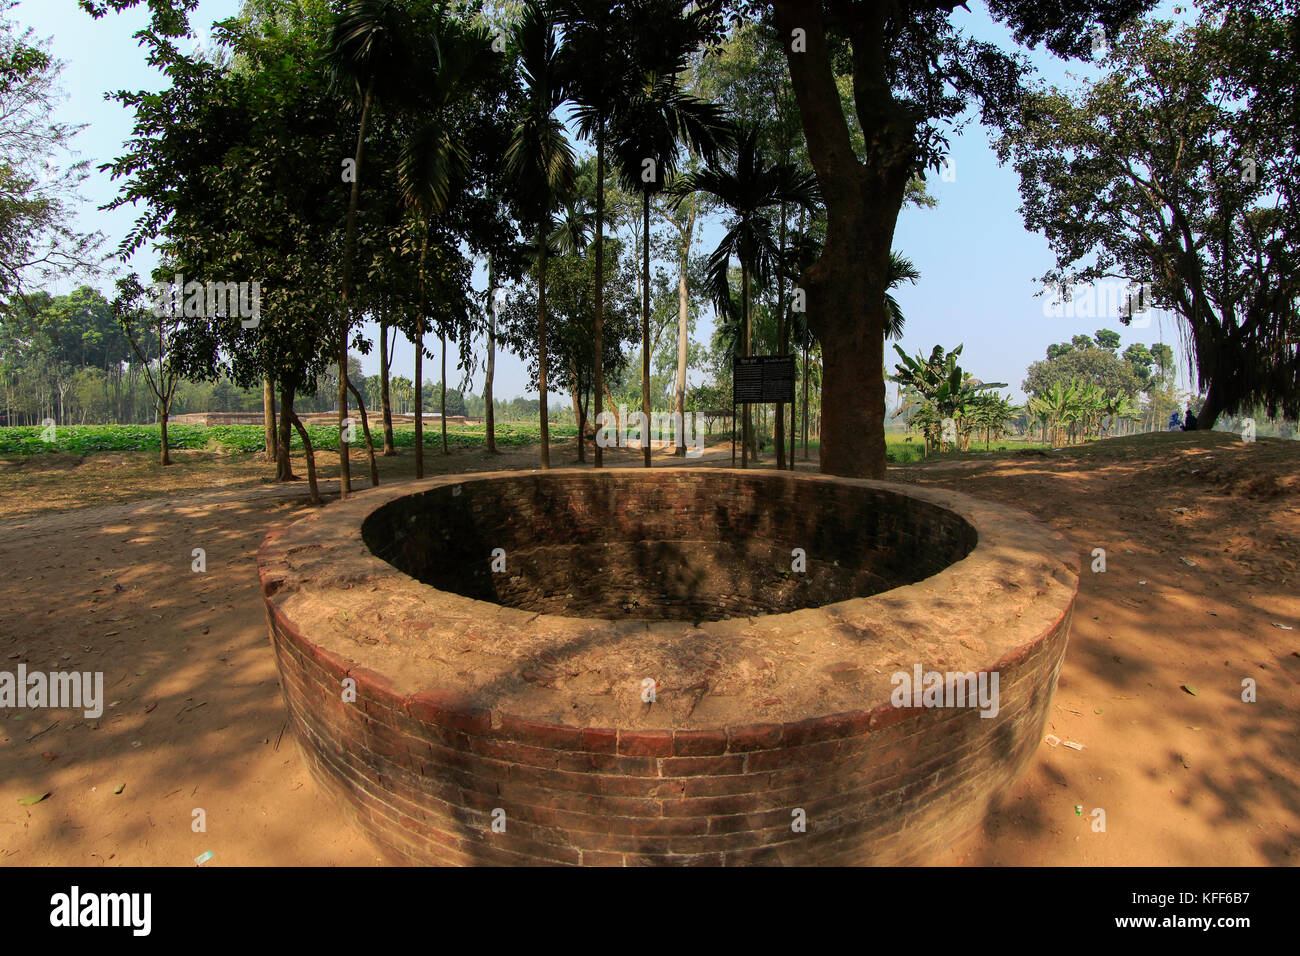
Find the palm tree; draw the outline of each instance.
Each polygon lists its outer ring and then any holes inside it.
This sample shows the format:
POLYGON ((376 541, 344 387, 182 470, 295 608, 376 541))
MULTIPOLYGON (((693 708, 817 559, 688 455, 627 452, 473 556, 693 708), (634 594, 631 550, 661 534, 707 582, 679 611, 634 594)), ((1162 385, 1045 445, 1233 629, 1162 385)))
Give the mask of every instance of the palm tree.
POLYGON ((541 468, 550 468, 547 393, 546 312, 546 270, 554 210, 562 195, 572 187, 575 167, 574 152, 555 113, 566 97, 560 77, 563 62, 554 25, 536 2, 529 3, 512 34, 526 88, 526 103, 514 130, 504 156, 506 173, 519 189, 522 205, 536 222, 535 245, 538 276, 538 380, 540 400, 541 468))
POLYGON ((376 99, 386 97, 402 88, 402 74, 410 60, 406 38, 412 34, 411 24, 394 0, 348 0, 333 24, 328 49, 329 66, 333 82, 360 110, 356 146, 353 158, 351 187, 346 220, 342 273, 342 295, 338 350, 338 375, 339 437, 341 497, 345 498, 351 489, 348 444, 344 427, 347 411, 347 359, 354 295, 352 271, 357 242, 357 212, 359 203, 363 148, 371 110, 376 99))
MULTIPOLYGON (((886 288, 891 289, 905 282, 914 284, 920 279, 920 273, 912 261, 895 250, 891 250, 888 267, 886 288)), ((886 320, 884 334, 885 339, 897 340, 901 339, 905 320, 900 307, 893 295, 887 291, 885 295, 886 320)))
MULTIPOLYGON (((484 31, 448 22, 441 25, 445 35, 437 46, 437 63, 421 85, 418 118, 398 157, 398 183, 406 206, 420 227, 419 294, 414 340, 415 348, 414 386, 416 394, 415 436, 416 478, 424 477, 422 361, 426 298, 426 267, 431 217, 445 214, 468 169, 469 158, 457 124, 449 110, 473 90, 489 68, 490 40, 484 31)), ((446 379, 446 328, 441 334, 443 414, 441 418, 443 453, 448 454, 445 409, 446 379)))
MULTIPOLYGON (((741 269, 741 316, 745 356, 752 355, 751 284, 755 281, 764 282, 780 263, 780 250, 769 210, 785 203, 813 211, 819 200, 814 176, 788 163, 768 164, 759 149, 757 127, 747 125, 739 128, 734 148, 725 164, 711 164, 704 169, 682 178, 673 191, 680 197, 696 189, 710 194, 731 211, 737 219, 708 259, 707 270, 711 295, 720 312, 730 307, 729 269, 732 257, 738 258, 741 269)), ((748 405, 744 410, 744 447, 746 452, 753 446, 748 405)), ((742 462, 747 465, 747 453, 742 462)))
MULTIPOLYGON (((624 42, 625 13, 614 10, 606 0, 556 0, 551 6, 555 13, 556 23, 563 27, 571 74, 566 85, 574 104, 573 114, 580 138, 594 141, 596 157, 596 194, 594 252, 595 260, 595 297, 593 323, 593 391, 598 406, 604 391, 603 357, 604 293, 604 227, 607 217, 604 188, 607 162, 607 128, 615 107, 621 97, 630 65, 624 42)), ((594 467, 603 466, 603 448, 597 443, 594 453, 594 467)))
MULTIPOLYGON (((732 134, 721 107, 703 101, 681 89, 677 83, 677 74, 686 68, 687 50, 680 50, 680 60, 669 71, 643 73, 638 85, 619 107, 614 120, 613 147, 620 177, 627 190, 642 194, 642 408, 647 426, 650 420, 650 343, 649 339, 650 281, 650 200, 652 195, 662 191, 667 180, 676 175, 681 144, 710 163, 716 163, 719 150, 731 141, 732 134)), ((651 467, 651 448, 647 432, 641 441, 645 467, 651 467)))

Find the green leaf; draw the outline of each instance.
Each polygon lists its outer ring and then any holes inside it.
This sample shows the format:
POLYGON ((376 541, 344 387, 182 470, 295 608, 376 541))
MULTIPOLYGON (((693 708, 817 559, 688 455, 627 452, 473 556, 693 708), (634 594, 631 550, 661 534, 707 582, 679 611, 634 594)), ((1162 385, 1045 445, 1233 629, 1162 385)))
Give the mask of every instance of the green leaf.
POLYGON ((40 794, 19 798, 18 803, 24 806, 32 806, 41 802, 50 796, 50 792, 45 792, 40 794))

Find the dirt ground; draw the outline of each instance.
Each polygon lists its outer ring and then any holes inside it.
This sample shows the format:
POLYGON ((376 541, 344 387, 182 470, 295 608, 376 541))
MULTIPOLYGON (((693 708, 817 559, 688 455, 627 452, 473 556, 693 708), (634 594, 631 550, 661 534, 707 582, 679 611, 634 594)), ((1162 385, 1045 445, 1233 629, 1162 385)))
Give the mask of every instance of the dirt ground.
MULTIPOLYGON (((979 829, 932 861, 937 864, 1172 865, 1296 865, 1300 850, 1300 442, 1242 442, 1227 434, 1172 433, 1121 439, 1050 453, 1006 453, 891 468, 890 479, 947 487, 1021 507, 1065 533, 1085 558, 1080 593, 1048 731, 1083 750, 1042 744, 1035 762, 979 829), (1241 701, 1244 678, 1256 682, 1257 703, 1241 701), (1105 549, 1106 572, 1090 571, 1095 548, 1105 549), (1096 808, 1105 813, 1105 832, 1093 832, 1096 808)), ((0 861, 12 865, 188 865, 208 851, 213 865, 367 865, 383 860, 313 783, 289 733, 258 590, 254 554, 270 528, 308 512, 305 483, 274 485, 258 457, 184 453, 165 471, 145 455, 48 456, 0 463, 0 670, 104 671, 106 708, 98 720, 59 710, 0 711, 0 861), (194 548, 206 551, 206 572, 192 571, 194 548)), ((428 455, 429 473, 536 467, 536 448, 491 457, 475 449, 428 455)), ((383 480, 405 480, 414 472, 410 452, 380 462, 383 480)), ((322 455, 324 492, 337 495, 337 469, 322 455)), ((608 450, 610 464, 636 464, 639 455, 608 450)), ((356 488, 367 487, 364 458, 351 465, 356 488)), ((572 444, 553 451, 555 464, 572 463, 572 444)), ((729 464, 729 449, 709 454, 704 464, 729 464)))

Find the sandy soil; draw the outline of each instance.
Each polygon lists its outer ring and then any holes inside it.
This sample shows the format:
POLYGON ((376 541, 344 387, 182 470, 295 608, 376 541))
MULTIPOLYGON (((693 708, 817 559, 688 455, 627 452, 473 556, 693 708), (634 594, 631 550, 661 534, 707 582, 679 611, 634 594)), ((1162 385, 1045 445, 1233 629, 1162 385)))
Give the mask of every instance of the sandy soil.
MULTIPOLYGON (((0 861, 14 865, 187 865, 207 850, 212 865, 365 865, 382 859, 312 782, 290 736, 257 590, 255 551, 270 527, 307 512, 305 483, 279 486, 264 481, 267 466, 252 456, 221 458, 199 452, 166 472, 139 454, 0 462, 0 669, 104 671, 107 708, 98 721, 68 710, 0 711, 0 861), (206 549, 206 573, 191 570, 193 548, 206 549), (206 833, 193 829, 197 809, 205 811, 206 833), (29 807, 20 799, 50 794, 29 807)), ((1300 442, 1238 442, 1230 436, 1174 433, 1119 440, 1048 454, 1011 454, 892 468, 891 479, 949 487, 1023 507, 1065 533, 1087 559, 1094 547, 1106 550, 1106 573, 1085 572, 1049 731, 1085 749, 1048 746, 981 828, 933 862, 944 864, 1297 864, 1300 858, 1300 442), (1241 702, 1242 679, 1256 680, 1258 703, 1241 702), (1106 813, 1106 833, 1092 832, 1095 807, 1106 813)), ((494 457, 468 450, 428 457, 429 472, 535 467, 535 448, 494 457)), ((385 480, 402 480, 414 471, 409 453, 380 463, 385 480)), ((337 473, 324 455, 324 491, 335 494, 337 473)), ((366 466, 358 455, 352 469, 357 488, 365 487, 366 466)), ((635 464, 638 455, 610 450, 610 463, 635 464)), ((569 464, 573 451, 560 446, 552 460, 569 464)), ((729 450, 708 457, 713 464, 729 463, 729 450)))

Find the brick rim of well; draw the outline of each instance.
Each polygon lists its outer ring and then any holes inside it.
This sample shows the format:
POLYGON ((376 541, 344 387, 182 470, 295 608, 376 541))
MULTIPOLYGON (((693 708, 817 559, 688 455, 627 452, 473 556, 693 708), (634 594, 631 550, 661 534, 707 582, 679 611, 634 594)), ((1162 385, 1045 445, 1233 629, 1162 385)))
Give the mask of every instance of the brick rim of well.
MULTIPOLYGON (((697 756, 856 735, 915 716, 917 711, 892 708, 882 649, 928 670, 990 671, 1018 665, 1067 620, 1078 588, 1079 555, 1063 536, 1023 511, 956 492, 895 483, 796 473, 667 466, 648 470, 638 468, 495 472, 445 476, 363 491, 271 532, 259 550, 258 567, 267 610, 302 655, 338 678, 353 677, 360 698, 382 701, 425 719, 483 730, 507 730, 515 738, 554 747, 573 737, 574 749, 603 748, 605 739, 618 753, 697 756), (787 650, 788 634, 838 630, 874 638, 843 650, 844 663, 877 672, 865 688, 823 698, 796 699, 770 712, 754 702, 755 719, 720 728, 706 720, 676 719, 667 707, 649 716, 614 709, 575 720, 561 708, 520 686, 490 698, 477 686, 442 672, 422 671, 407 649, 388 646, 361 614, 342 617, 355 608, 422 607, 426 619, 408 617, 428 640, 472 629, 506 629, 560 640, 606 630, 608 642, 628 649, 644 643, 653 659, 653 641, 697 626, 681 621, 625 622, 537 614, 440 591, 410 577, 373 554, 361 539, 361 525, 370 513, 397 498, 472 481, 628 477, 668 480, 678 473, 692 476, 724 475, 759 481, 829 482, 878 489, 926 501, 957 514, 974 527, 979 539, 970 554, 931 577, 878 594, 787 613, 704 623, 697 628, 727 642, 772 642, 771 651, 787 650), (436 609, 438 625, 426 622, 430 608, 436 609)), ((517 657, 519 671, 535 652, 517 657)))

